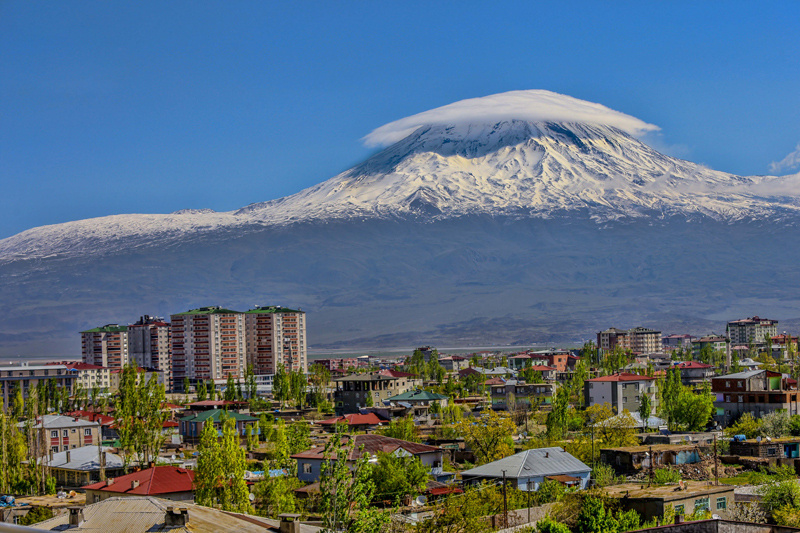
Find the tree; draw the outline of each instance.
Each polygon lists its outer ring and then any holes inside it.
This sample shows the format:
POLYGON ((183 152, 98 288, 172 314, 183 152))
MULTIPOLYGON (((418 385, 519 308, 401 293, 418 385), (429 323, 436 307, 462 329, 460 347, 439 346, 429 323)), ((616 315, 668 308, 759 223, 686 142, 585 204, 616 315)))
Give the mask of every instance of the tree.
POLYGON ((281 409, 283 409, 285 402, 290 399, 291 389, 290 379, 283 364, 279 364, 278 369, 274 377, 273 386, 273 395, 276 400, 280 402, 281 409))
POLYGON ((279 476, 277 477, 269 477, 257 483, 254 488, 255 502, 257 513, 274 519, 278 518, 280 514, 287 513, 297 513, 301 510, 301 506, 294 494, 294 490, 304 485, 303 483, 295 477, 285 476, 279 476))
POLYGON ((307 388, 308 388, 308 379, 301 371, 294 371, 289 374, 290 397, 296 404, 299 409, 303 409, 305 404, 307 388))
POLYGON ((258 399, 257 394, 257 385, 255 377, 253 365, 248 363, 245 373, 245 380, 247 399, 252 403, 258 399))
POLYGON ((206 401, 208 392, 205 381, 201 380, 198 385, 197 390, 197 401, 206 401))
POLYGON ((321 506, 324 527, 322 533, 380 533, 391 518, 388 513, 370 506, 374 493, 375 487, 371 477, 371 471, 367 454, 360 455, 350 467, 348 463, 354 452, 354 439, 342 443, 342 435, 337 432, 329 441, 325 448, 320 480, 321 506))
POLYGON ((725 435, 732 436, 742 434, 749 439, 757 437, 762 435, 761 421, 757 419, 749 412, 744 412, 735 423, 728 426, 725 431, 725 435))
POLYGON ((781 410, 768 413, 761 418, 761 429, 764 436, 768 436, 772 438, 778 438, 790 434, 790 418, 786 410, 781 410))
POLYGON ((224 393, 224 401, 232 401, 236 400, 236 388, 233 376, 230 372, 227 376, 226 387, 224 393))
POLYGON ((563 386, 557 390, 555 398, 553 401, 551 412, 547 415, 546 423, 547 429, 547 438, 552 441, 562 439, 565 433, 567 426, 567 419, 569 403, 569 387, 563 386))
POLYGON ((329 369, 321 364, 312 364, 309 379, 311 386, 311 404, 317 408, 326 398, 326 392, 331 376, 329 369))
POLYGON ((116 420, 123 456, 124 467, 127 470, 134 456, 139 462, 147 462, 158 453, 164 438, 162 432, 163 424, 167 417, 162 408, 165 398, 164 386, 158 384, 155 375, 149 381, 140 376, 136 366, 126 366, 122 371, 119 394, 116 403, 116 420))
POLYGON ((549 515, 542 518, 544 519, 538 521, 536 525, 536 533, 571 533, 569 528, 566 525, 556 521, 549 517, 549 515))
POLYGON ((475 454, 479 464, 490 462, 505 457, 514 451, 509 443, 511 436, 516 431, 516 426, 507 414, 501 415, 494 410, 482 415, 479 420, 469 419, 463 419, 455 426, 458 432, 475 454))
POLYGON ((415 456, 398 457, 384 452, 377 452, 377 463, 372 466, 370 477, 375 486, 375 496, 378 500, 398 502, 408 495, 413 495, 424 490, 428 477, 429 467, 423 464, 419 458, 415 456))
POLYGON ((189 394, 191 386, 189 377, 185 377, 183 381, 183 392, 187 395, 189 394))
POLYGON ((218 437, 218 433, 212 418, 206 421, 201 432, 198 454, 197 468, 195 472, 196 502, 201 505, 219 507, 226 511, 248 513, 252 511, 249 501, 249 494, 244 477, 246 465, 244 449, 240 445, 235 419, 230 417, 222 420, 222 441, 218 437))
POLYGON ((645 391, 642 395, 638 412, 641 418, 642 422, 642 431, 645 432, 647 431, 647 422, 651 414, 651 399, 649 395, 645 391))
POLYGON ((419 431, 411 417, 409 416, 402 418, 396 418, 390 421, 388 426, 379 430, 380 434, 393 438, 404 440, 411 442, 420 442, 419 431))

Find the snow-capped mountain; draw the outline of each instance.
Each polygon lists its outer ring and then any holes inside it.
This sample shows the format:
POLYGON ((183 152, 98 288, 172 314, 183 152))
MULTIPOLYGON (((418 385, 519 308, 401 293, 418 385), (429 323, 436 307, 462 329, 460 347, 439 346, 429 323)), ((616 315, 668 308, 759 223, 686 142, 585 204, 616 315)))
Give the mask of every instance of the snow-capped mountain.
MULTIPOLYGON (((793 236, 800 219, 799 177, 739 177, 661 154, 638 138, 657 127, 603 106, 544 91, 517 91, 455 103, 387 124, 364 138, 368 144, 387 146, 362 163, 326 181, 288 197, 250 205, 235 211, 186 210, 164 215, 119 215, 35 228, 0 241, 0 296, 7 305, 0 315, 0 342, 15 343, 24 317, 58 316, 52 338, 77 339, 73 332, 85 326, 134 319, 139 313, 166 314, 182 310, 181 306, 250 301, 254 292, 314 311, 319 325, 311 341, 340 342, 475 320, 484 325, 502 316, 522 321, 561 312, 578 329, 587 325, 565 310, 565 295, 578 293, 583 312, 623 316, 613 306, 648 301, 651 309, 670 301, 669 317, 683 309, 684 297, 695 303, 685 309, 698 312, 697 291, 727 307, 757 295, 730 294, 723 303, 719 263, 701 263, 690 249, 731 255, 728 274, 735 278, 765 269, 771 283, 781 283, 766 255, 747 259, 749 248, 765 246, 764 226, 777 247, 793 236), (436 307, 435 320, 418 309, 422 301, 436 307), (684 272, 673 263, 693 256, 691 269, 684 272), (642 255, 655 241, 661 244, 660 255, 642 255), (479 298, 482 314, 464 313, 479 298), (616 294, 598 294, 599 287, 616 294)), ((770 286, 748 283, 748 291, 759 289, 762 301, 769 300, 770 286)))

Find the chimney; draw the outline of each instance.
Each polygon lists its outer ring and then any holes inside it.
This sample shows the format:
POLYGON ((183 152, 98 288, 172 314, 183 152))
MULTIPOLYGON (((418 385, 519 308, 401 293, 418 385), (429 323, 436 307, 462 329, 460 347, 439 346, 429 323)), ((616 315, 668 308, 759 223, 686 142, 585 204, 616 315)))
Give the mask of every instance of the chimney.
POLYGON ((71 454, 70 450, 67 450, 66 453, 66 463, 69 463, 71 458, 71 454))
POLYGON ((279 515, 280 521, 280 533, 300 533, 301 529, 300 518, 299 514, 284 513, 279 515))
POLYGON ((140 481, 138 480, 132 480, 131 483, 131 489, 135 489, 139 487, 140 483, 140 481))
POLYGON ((69 527, 77 527, 81 526, 84 520, 83 508, 79 506, 68 506, 69 514, 69 527))
POLYGON ((176 508, 172 506, 166 508, 165 521, 165 526, 170 527, 178 527, 187 526, 189 518, 188 513, 188 509, 184 507, 180 508, 176 508))
POLYGON ((112 477, 113 478, 108 478, 106 481, 106 486, 110 486, 114 484, 115 479, 112 477))

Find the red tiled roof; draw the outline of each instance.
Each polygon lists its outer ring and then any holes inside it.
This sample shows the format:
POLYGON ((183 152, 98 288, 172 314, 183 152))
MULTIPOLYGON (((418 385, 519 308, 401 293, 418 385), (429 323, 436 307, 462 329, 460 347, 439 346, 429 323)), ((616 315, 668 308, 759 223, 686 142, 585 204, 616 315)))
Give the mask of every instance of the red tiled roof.
POLYGON ((374 413, 371 412, 366 414, 350 414, 325 420, 319 422, 319 424, 326 425, 331 425, 339 423, 343 423, 349 425, 376 425, 385 422, 384 420, 374 413))
MULTIPOLYGON (((381 435, 369 434, 354 436, 355 444, 349 458, 351 460, 355 460, 363 453, 375 454, 378 452, 391 453, 401 448, 414 455, 439 451, 440 448, 423 444, 406 441, 381 435), (363 447, 363 452, 358 451, 363 447)), ((292 458, 303 459, 324 459, 324 447, 317 447, 291 456, 292 458)))
POLYGON ((584 380, 590 382, 613 382, 630 381, 649 380, 653 380, 656 378, 629 373, 623 372, 621 373, 617 373, 607 376, 606 376, 584 380))
POLYGON ((111 479, 82 487, 84 489, 88 489, 135 495, 153 495, 183 492, 189 492, 193 490, 194 471, 171 466, 157 466, 145 470, 114 478, 112 485, 107 485, 111 479), (138 486, 133 487, 135 481, 138 481, 138 486))
POLYGON ((439 496, 449 494, 458 494, 463 493, 462 489, 455 487, 445 486, 447 487, 440 487, 429 489, 427 493, 433 496, 439 496))
POLYGON ((104 368, 104 367, 96 365, 86 363, 82 362, 69 362, 64 364, 67 368, 77 370, 100 370, 104 368))
POLYGON ((163 428, 175 427, 179 427, 179 423, 176 421, 170 421, 168 420, 163 422, 162 427, 163 428))
POLYGON ((99 413, 96 413, 92 411, 77 410, 65 414, 69 416, 86 420, 93 422, 98 422, 102 425, 110 425, 115 422, 115 418, 110 416, 99 413))
POLYGON ((689 369, 698 368, 696 369, 703 368, 712 368, 714 366, 695 361, 685 361, 675 365, 681 369, 685 368, 689 369))
POLYGON ((378 374, 397 378, 406 377, 417 378, 418 376, 416 374, 405 372, 394 370, 381 370, 378 374))
POLYGON ((484 385, 490 385, 488 386, 497 385, 504 385, 505 381, 499 377, 495 377, 487 380, 484 383, 484 385))
POLYGON ((474 374, 479 374, 481 373, 471 367, 465 369, 459 370, 458 374, 461 376, 466 376, 474 374))
POLYGON ((163 402, 161 408, 164 409, 173 409, 171 410, 179 409, 183 409, 183 407, 172 403, 167 402, 163 402))

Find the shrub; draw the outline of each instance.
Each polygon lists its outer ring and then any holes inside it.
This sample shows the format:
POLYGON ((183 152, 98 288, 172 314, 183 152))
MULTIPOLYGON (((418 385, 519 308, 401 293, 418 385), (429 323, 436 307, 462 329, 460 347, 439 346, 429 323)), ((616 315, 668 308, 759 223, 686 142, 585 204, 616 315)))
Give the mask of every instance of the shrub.
POLYGON ((661 468, 654 471, 653 482, 658 485, 663 485, 669 483, 674 483, 680 481, 681 475, 679 471, 668 468, 661 468))

